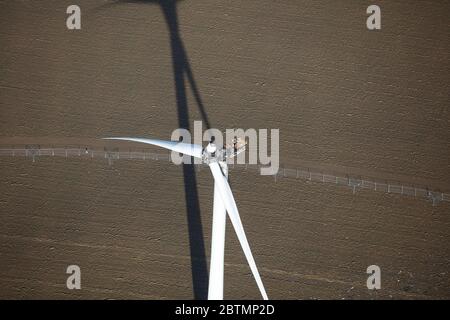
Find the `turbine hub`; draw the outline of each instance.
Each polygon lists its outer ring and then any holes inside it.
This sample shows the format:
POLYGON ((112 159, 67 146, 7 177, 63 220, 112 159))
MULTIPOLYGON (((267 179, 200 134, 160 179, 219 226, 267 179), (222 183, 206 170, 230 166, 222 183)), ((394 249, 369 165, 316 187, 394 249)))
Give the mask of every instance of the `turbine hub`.
POLYGON ((209 143, 206 148, 206 151, 211 154, 215 153, 217 149, 216 145, 213 143, 209 143))

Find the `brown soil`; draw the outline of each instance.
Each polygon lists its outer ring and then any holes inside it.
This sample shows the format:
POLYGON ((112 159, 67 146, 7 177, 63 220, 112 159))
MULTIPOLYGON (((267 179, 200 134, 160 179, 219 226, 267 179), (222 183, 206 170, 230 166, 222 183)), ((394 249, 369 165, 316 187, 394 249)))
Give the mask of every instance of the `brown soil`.
MULTIPOLYGON (((107 136, 126 136, 167 138, 176 127, 192 127, 194 119, 216 128, 280 128, 280 162, 293 168, 308 163, 321 168, 345 168, 357 172, 419 181, 450 192, 450 119, 448 87, 450 70, 448 31, 449 2, 376 1, 382 10, 382 31, 367 31, 365 10, 373 1, 178 1, 139 1, 119 2, 77 0, 82 12, 82 30, 68 31, 65 23, 68 1, 0 1, 0 142, 2 146, 18 144, 102 144, 95 139, 107 136)), ((163 162, 116 161, 111 167, 101 159, 39 158, 34 164, 27 158, 0 157, 0 298, 101 299, 105 298, 186 299, 206 297, 213 187, 210 173, 163 162), (65 269, 72 263, 81 266, 82 290, 67 290, 65 269)), ((231 184, 252 249, 270 299, 450 298, 450 204, 446 201, 434 207, 427 202, 398 195, 362 191, 354 195, 348 189, 312 182, 264 177, 254 172, 231 171, 231 184), (382 267, 382 290, 368 291, 366 268, 373 263, 382 267)), ((226 232, 225 298, 260 298, 257 288, 230 224, 226 232)), ((138 146, 122 143, 121 148, 138 146)))

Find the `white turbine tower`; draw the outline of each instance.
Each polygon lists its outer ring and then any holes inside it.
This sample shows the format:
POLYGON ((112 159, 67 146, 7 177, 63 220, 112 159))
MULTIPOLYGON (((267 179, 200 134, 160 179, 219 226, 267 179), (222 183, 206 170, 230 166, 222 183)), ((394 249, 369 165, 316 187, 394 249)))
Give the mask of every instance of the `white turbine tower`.
POLYGON ((226 213, 227 211, 231 221, 254 277, 261 294, 264 300, 268 300, 268 298, 263 284, 250 248, 228 180, 228 169, 226 161, 227 154, 224 149, 217 149, 217 146, 212 142, 204 149, 199 145, 179 142, 137 138, 121 137, 106 138, 104 139, 130 141, 144 143, 158 146, 193 157, 199 158, 210 167, 214 180, 214 194, 213 217, 212 236, 208 298, 210 300, 223 300, 224 266, 224 256, 226 213))

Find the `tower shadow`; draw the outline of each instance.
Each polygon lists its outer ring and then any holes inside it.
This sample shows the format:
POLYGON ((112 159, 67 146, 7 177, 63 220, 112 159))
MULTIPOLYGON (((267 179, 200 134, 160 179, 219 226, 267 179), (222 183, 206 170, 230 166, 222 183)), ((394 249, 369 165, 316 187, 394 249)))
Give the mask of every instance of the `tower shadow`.
MULTIPOLYGON (((176 97, 178 122, 179 128, 190 130, 190 119, 189 114, 185 79, 187 79, 200 112, 203 122, 209 130, 210 123, 199 92, 191 69, 186 51, 180 34, 177 11, 177 0, 116 0, 108 3, 102 7, 129 3, 152 4, 159 5, 164 16, 170 35, 170 40, 173 70, 174 81, 176 97)), ((189 164, 182 164, 183 173, 185 197, 190 249, 192 278, 194 299, 206 299, 208 288, 208 273, 205 246, 201 217, 197 185, 197 180, 194 166, 189 164)))

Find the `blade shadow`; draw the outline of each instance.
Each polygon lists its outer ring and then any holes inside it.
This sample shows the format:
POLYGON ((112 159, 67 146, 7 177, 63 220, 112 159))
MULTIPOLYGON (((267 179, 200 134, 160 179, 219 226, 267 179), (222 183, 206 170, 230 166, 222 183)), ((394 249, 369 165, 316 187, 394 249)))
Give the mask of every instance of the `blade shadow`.
MULTIPOLYGON (((204 123, 209 130, 210 123, 190 66, 187 54, 180 34, 178 21, 177 8, 177 0, 117 0, 115 1, 110 1, 101 7, 101 9, 115 5, 130 3, 152 4, 160 6, 166 22, 170 35, 170 41, 177 108, 178 123, 179 127, 190 130, 190 122, 186 90, 185 78, 189 84, 198 107, 204 123)), ((184 186, 190 250, 191 262, 191 268, 194 299, 207 299, 208 283, 209 281, 205 246, 200 209, 197 185, 197 179, 194 165, 184 164, 183 169, 184 186)))

